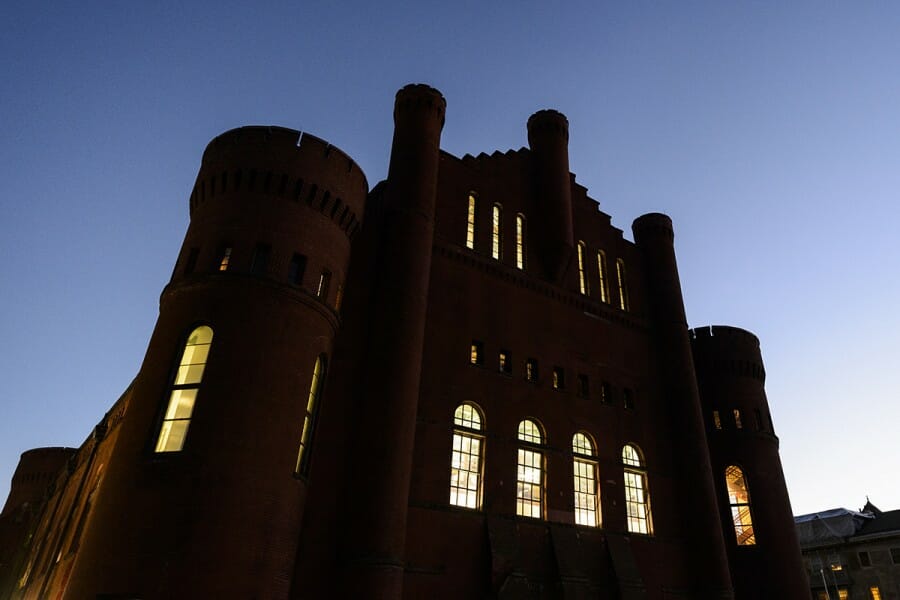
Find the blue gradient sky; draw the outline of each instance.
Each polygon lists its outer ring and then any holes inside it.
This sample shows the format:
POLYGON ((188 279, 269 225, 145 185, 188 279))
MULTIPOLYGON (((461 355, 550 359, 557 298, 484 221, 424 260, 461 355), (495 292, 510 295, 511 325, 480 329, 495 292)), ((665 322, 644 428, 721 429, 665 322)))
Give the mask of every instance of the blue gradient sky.
POLYGON ((579 180, 630 239, 630 221, 648 211, 672 215, 690 326, 731 323, 759 334, 768 373, 767 388, 795 513, 863 505, 866 494, 883 509, 900 508, 898 421, 900 312, 900 237, 896 234, 900 177, 900 8, 890 3, 634 2, 518 2, 378 2, 192 3, 9 3, 0 8, 0 472, 0 499, 4 499, 20 452, 39 445, 79 445, 137 372, 156 318, 159 293, 168 279, 188 221, 187 201, 205 143, 223 130, 246 124, 275 124, 311 131, 351 154, 374 184, 387 174, 393 93, 407 82, 428 82, 442 91, 449 102, 442 147, 455 155, 526 146, 525 121, 532 111, 555 107, 570 117, 570 165, 579 180))

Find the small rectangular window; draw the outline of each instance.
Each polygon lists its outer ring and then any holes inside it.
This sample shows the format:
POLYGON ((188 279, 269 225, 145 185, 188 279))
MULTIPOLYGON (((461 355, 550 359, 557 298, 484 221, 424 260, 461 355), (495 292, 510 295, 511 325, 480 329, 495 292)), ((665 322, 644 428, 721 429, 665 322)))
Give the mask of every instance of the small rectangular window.
POLYGON ((604 404, 613 404, 613 395, 612 388, 611 384, 607 381, 602 381, 601 384, 600 395, 601 393, 601 402, 604 404))
POLYGON ((526 359, 525 368, 526 380, 532 382, 536 382, 538 379, 538 361, 532 358, 526 359))
POLYGON ((257 244, 255 248, 251 263, 251 273, 255 275, 261 275, 265 273, 271 251, 271 247, 266 244, 257 244))
POLYGON ((634 396, 632 390, 627 388, 623 388, 622 392, 623 398, 623 405, 625 409, 634 409, 634 396))
POLYGON ((763 424, 763 420, 761 410, 757 408, 758 409, 754 409, 755 416, 756 422, 756 431, 762 431, 764 427, 763 424))
POLYGON ((227 271, 229 267, 232 250, 232 246, 221 246, 217 255, 216 268, 219 271, 227 271))
POLYGON ((343 296, 343 286, 339 285, 337 287, 335 301, 335 310, 339 312, 341 307, 343 296))
POLYGON ((900 547, 894 547, 890 548, 890 552, 891 558, 893 564, 900 564, 900 547))
POLYGON ((305 271, 307 260, 306 256, 302 254, 294 253, 289 265, 288 276, 288 282, 293 285, 301 285, 305 271))
POLYGON ((880 588, 877 586, 872 586, 869 588, 871 599, 874 600, 882 600, 882 597, 880 592, 880 588))
POLYGON ((737 429, 742 429, 741 410, 736 408, 733 411, 734 422, 737 429))
POLYGON ((589 377, 585 374, 577 374, 578 394, 580 397, 587 398, 589 395, 589 377))
POLYGON ((323 270, 318 281, 316 296, 322 299, 327 297, 331 276, 331 272, 327 270, 323 270))
POLYGON ((512 363, 509 351, 501 350, 499 354, 499 369, 501 373, 507 374, 511 374, 512 370, 512 363))
POLYGON ((866 551, 862 551, 858 553, 859 560, 861 567, 870 567, 871 565, 870 554, 866 551))
POLYGON ((720 430, 722 429, 722 425, 720 415, 718 410, 714 410, 713 413, 713 420, 715 428, 715 429, 720 430))
POLYGON ((186 275, 192 273, 195 269, 197 261, 199 254, 199 247, 191 247, 189 255, 185 264, 184 273, 186 275))
POLYGON ((483 342, 475 340, 473 340, 471 344, 470 351, 470 364, 475 365, 483 365, 483 342))
POLYGON ((563 368, 559 367, 554 367, 552 371, 552 386, 554 390, 563 390, 565 386, 565 379, 564 372, 563 368))

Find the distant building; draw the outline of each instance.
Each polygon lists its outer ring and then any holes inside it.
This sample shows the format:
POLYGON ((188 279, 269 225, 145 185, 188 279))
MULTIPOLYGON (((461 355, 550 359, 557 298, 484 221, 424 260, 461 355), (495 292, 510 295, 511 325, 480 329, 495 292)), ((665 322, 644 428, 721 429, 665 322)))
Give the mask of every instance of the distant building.
POLYGON ((568 119, 554 110, 539 111, 527 121, 528 148, 459 158, 439 150, 446 101, 434 88, 413 84, 397 92, 390 166, 386 180, 371 188, 353 159, 320 138, 279 127, 245 127, 223 133, 207 146, 190 199, 191 223, 160 301, 160 313, 143 364, 132 384, 79 450, 35 450, 23 455, 0 526, 10 545, 0 569, 0 599, 304 598, 795 599, 809 591, 764 388, 765 374, 757 337, 726 325, 687 329, 670 218, 653 212, 635 220, 629 242, 568 170, 568 119))
POLYGON ((795 517, 798 535, 809 576, 813 598, 817 600, 900 600, 900 510, 882 512, 869 501, 859 512, 841 508, 795 517))

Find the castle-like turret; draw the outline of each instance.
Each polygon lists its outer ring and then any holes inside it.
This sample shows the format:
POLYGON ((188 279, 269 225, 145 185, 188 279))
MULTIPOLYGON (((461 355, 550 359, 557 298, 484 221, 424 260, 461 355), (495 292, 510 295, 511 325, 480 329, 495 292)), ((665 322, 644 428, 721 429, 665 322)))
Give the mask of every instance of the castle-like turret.
POLYGON ((799 598, 808 596, 809 590, 778 450, 778 440, 774 431, 764 388, 765 374, 758 339, 752 333, 734 327, 715 326, 692 329, 692 349, 697 372, 723 529, 738 598, 799 598), (757 577, 756 573, 766 573, 772 577, 757 577))
POLYGON ((367 191, 365 176, 346 154, 315 136, 277 127, 245 127, 222 134, 207 146, 191 199, 191 222, 170 283, 162 293, 159 317, 98 496, 64 598, 84 598, 111 593, 126 593, 145 598, 285 598, 288 594, 299 535, 318 400, 340 320, 337 311, 350 255, 350 238, 359 226, 367 191))

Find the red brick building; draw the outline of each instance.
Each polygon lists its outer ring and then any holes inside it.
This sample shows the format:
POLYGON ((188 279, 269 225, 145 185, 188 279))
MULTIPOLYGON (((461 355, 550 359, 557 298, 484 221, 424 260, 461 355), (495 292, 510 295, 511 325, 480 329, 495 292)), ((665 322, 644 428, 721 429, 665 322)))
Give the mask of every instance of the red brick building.
POLYGON ((320 138, 279 127, 245 127, 224 133, 208 144, 190 200, 191 222, 169 283, 161 295, 160 314, 143 365, 131 386, 79 450, 35 450, 24 454, 0 521, 2 598, 805 598, 809 593, 767 403, 758 339, 731 326, 688 330, 676 264, 671 220, 663 214, 646 214, 633 222, 634 243, 625 239, 568 170, 568 120, 557 111, 539 111, 528 120, 528 148, 457 158, 439 149, 446 101, 431 87, 411 84, 397 93, 388 179, 370 188, 354 160, 320 138))

